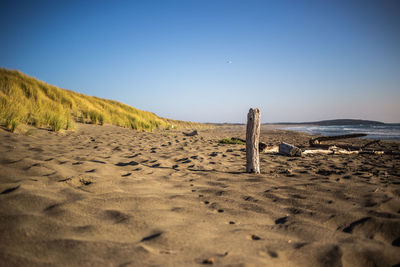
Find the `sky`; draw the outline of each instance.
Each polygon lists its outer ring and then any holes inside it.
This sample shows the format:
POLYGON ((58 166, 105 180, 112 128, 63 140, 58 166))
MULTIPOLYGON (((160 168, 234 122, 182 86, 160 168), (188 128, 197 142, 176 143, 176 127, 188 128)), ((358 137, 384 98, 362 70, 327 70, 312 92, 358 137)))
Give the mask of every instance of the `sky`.
POLYGON ((53 85, 90 95, 119 101, 143 110, 151 111, 162 117, 200 122, 245 122, 249 108, 260 108, 262 122, 296 122, 346 118, 378 120, 385 122, 400 122, 400 1, 394 0, 302 0, 257 1, 253 0, 204 0, 82 1, 0 0, 0 67, 18 70, 53 85))

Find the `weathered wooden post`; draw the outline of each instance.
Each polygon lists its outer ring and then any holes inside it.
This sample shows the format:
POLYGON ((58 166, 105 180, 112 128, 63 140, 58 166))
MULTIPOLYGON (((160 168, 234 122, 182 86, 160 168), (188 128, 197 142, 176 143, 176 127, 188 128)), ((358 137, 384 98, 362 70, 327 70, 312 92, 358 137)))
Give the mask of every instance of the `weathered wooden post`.
POLYGON ((251 108, 249 111, 248 116, 246 136, 246 172, 251 173, 260 173, 259 160, 259 147, 260 125, 260 112, 258 108, 254 109, 251 108))

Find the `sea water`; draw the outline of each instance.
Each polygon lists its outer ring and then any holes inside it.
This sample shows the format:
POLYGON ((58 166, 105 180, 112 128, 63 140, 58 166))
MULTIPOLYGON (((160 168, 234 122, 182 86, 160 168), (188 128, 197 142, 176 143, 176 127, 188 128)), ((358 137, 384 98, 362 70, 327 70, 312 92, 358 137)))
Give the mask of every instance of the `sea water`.
POLYGON ((370 139, 389 140, 400 140, 400 124, 386 124, 384 125, 333 125, 329 126, 305 125, 290 126, 281 128, 282 129, 303 132, 314 135, 328 136, 341 135, 348 134, 363 133, 368 135, 364 138, 370 139))

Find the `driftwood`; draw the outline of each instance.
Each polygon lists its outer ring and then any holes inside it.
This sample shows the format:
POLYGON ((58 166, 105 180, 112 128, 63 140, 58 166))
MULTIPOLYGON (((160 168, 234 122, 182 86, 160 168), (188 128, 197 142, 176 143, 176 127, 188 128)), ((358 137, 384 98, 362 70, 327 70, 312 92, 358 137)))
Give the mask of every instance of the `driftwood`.
POLYGON ((302 152, 299 148, 289 144, 283 142, 279 144, 279 154, 290 156, 301 156, 302 152))
POLYGON ((265 149, 264 152, 267 153, 271 154, 275 154, 279 152, 279 146, 275 145, 276 146, 271 146, 265 149))
POLYGON ((266 149, 267 145, 265 143, 259 142, 259 151, 262 152, 266 149))
POLYGON ((359 154, 359 151, 351 151, 346 149, 342 149, 336 146, 331 146, 327 149, 316 149, 304 150, 303 153, 304 155, 313 154, 326 154, 330 155, 337 154, 359 154))
POLYGON ((328 144, 319 144, 320 141, 341 139, 358 137, 367 136, 364 134, 353 134, 349 135, 345 135, 328 137, 319 137, 314 139, 310 139, 310 146, 313 147, 325 148, 325 150, 317 149, 306 150, 302 153, 307 154, 362 154, 381 155, 385 154, 386 155, 400 155, 399 151, 384 150, 382 149, 379 150, 375 149, 368 149, 367 147, 375 144, 379 144, 380 140, 374 140, 370 141, 363 145, 359 146, 350 145, 346 144, 338 144, 334 145, 328 144), (317 142, 313 141, 317 140, 317 142))
POLYGON ((251 173, 260 173, 259 152, 259 147, 260 125, 260 112, 258 108, 254 109, 250 109, 248 115, 246 135, 246 172, 251 173))
POLYGON ((373 144, 377 144, 381 141, 379 140, 374 140, 370 142, 367 142, 369 143, 362 145, 364 146, 359 147, 362 149, 367 148, 365 147, 372 145, 373 144))
MULTIPOLYGON (((315 147, 324 148, 329 150, 333 147, 344 149, 346 149, 353 152, 357 152, 359 154, 380 154, 395 155, 399 155, 399 152, 395 151, 380 150, 370 149, 365 149, 369 146, 375 144, 379 144, 380 140, 373 140, 361 146, 356 146, 349 144, 337 144, 333 146, 332 144, 321 144, 322 141, 335 140, 345 139, 350 138, 363 137, 368 134, 359 133, 361 134, 351 134, 335 136, 321 137, 314 138, 309 140, 310 146, 315 147)), ((337 149, 334 153, 338 153, 337 149)), ((344 154, 343 150, 342 152, 338 152, 344 154)))
POLYGON ((383 150, 379 151, 381 150, 363 150, 358 152, 360 153, 358 154, 379 154, 384 155, 382 154, 389 155, 398 155, 396 156, 400 155, 400 152, 399 151, 383 150))
MULTIPOLYGON (((259 152, 263 152, 266 149, 267 145, 265 143, 261 142, 259 142, 259 152)), ((236 140, 240 141, 244 143, 246 143, 246 140, 240 138, 232 137, 231 139, 232 141, 236 141, 236 140)))
POLYGON ((361 147, 348 144, 319 144, 315 144, 309 147, 315 147, 324 149, 328 149, 333 146, 335 146, 339 148, 350 150, 360 150, 360 148, 361 147))
POLYGON ((197 130, 193 130, 195 131, 187 133, 183 132, 183 134, 186 136, 193 136, 198 135, 198 134, 197 130))
POLYGON ((367 135, 368 134, 360 133, 358 134, 351 134, 332 136, 324 136, 311 139, 309 141, 310 146, 317 146, 323 141, 327 141, 344 139, 360 137, 363 137, 367 135))

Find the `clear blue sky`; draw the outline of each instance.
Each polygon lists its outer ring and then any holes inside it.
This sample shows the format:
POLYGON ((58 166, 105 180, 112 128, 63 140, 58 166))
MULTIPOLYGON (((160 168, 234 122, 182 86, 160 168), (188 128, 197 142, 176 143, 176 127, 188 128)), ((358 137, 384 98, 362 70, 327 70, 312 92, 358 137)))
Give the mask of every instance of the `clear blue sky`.
POLYGON ((0 66, 18 70, 51 84, 90 95, 116 100, 169 118, 202 122, 245 122, 249 107, 261 108, 263 122, 302 121, 343 118, 373 119, 388 122, 400 122, 400 1, 377 0, 287 1, 212 0, 160 1, 72 1, 54 0, 8 1, 0 0, 0 66))

